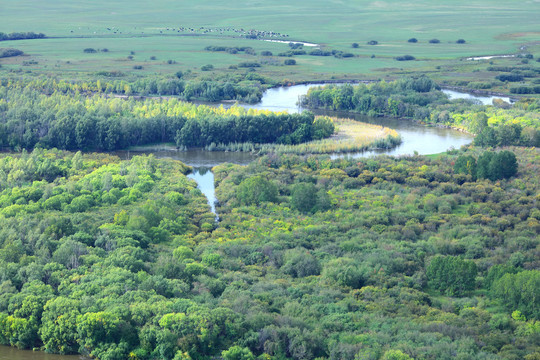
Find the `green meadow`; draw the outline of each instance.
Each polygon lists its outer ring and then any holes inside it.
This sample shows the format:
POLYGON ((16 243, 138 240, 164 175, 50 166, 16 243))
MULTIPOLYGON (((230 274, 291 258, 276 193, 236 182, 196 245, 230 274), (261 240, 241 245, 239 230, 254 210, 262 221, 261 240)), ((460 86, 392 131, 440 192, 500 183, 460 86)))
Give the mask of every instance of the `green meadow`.
MULTIPOLYGON (((0 5, 2 16, 0 32, 44 32, 48 39, 11 41, 1 42, 0 47, 12 47, 24 51, 26 56, 0 60, 2 71, 28 71, 58 74, 117 70, 142 76, 157 74, 174 74, 177 70, 199 72, 202 65, 212 64, 216 72, 231 72, 229 67, 247 61, 255 61, 263 64, 257 71, 279 80, 303 81, 330 79, 370 79, 393 78, 420 71, 440 80, 461 81, 480 81, 492 79, 494 75, 483 71, 490 65, 518 65, 522 59, 494 59, 490 61, 467 61, 466 57, 503 54, 533 54, 535 59, 539 54, 540 33, 536 24, 540 3, 536 1, 477 0, 473 1, 454 0, 445 2, 420 1, 406 2, 396 0, 378 1, 275 1, 271 2, 230 0, 225 3, 206 0, 194 2, 157 0, 150 2, 138 0, 120 3, 100 0, 84 3, 61 0, 42 2, 23 0, 0 5), (262 41, 263 38, 290 41, 303 41, 318 44, 322 49, 351 53, 354 57, 341 59, 330 56, 295 55, 296 66, 283 66, 284 58, 274 55, 291 50, 287 44, 262 41), (236 54, 204 51, 205 46, 252 47, 257 55, 236 54), (395 61, 395 56, 412 55, 416 61, 395 61), (105 49, 109 52, 83 53, 85 48, 105 49), (245 39, 250 30, 257 30, 258 39, 245 39), (261 56, 261 51, 271 51, 274 56, 261 56), (378 41, 378 45, 367 45, 370 40, 378 41), (457 39, 465 39, 465 44, 456 44, 457 39), (407 42, 411 38, 417 38, 417 43, 407 42), (428 43, 432 39, 438 39, 440 43, 428 43)), ((533 59, 528 66, 539 67, 533 59)), ((314 48, 305 46, 307 53, 314 48)))

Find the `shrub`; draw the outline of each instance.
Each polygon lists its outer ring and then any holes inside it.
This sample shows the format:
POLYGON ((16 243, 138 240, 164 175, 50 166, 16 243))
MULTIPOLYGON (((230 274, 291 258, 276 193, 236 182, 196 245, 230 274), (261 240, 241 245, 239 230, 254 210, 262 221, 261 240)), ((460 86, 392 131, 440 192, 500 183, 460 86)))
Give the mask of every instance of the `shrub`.
POLYGON ((458 44, 464 44, 467 42, 463 39, 459 39, 455 42, 458 44))
POLYGON ((309 55, 314 56, 331 56, 332 54, 332 52, 330 51, 324 51, 320 49, 316 49, 309 52, 309 55))
POLYGON ((0 58, 18 56, 23 54, 23 51, 17 49, 9 48, 3 48, 5 49, 0 49, 0 58))
POLYGON ((87 48, 82 51, 85 53, 96 53, 97 51, 95 49, 91 48, 87 48))
POLYGON ((510 82, 516 82, 523 81, 523 76, 519 74, 515 74, 511 73, 512 74, 503 74, 496 76, 496 80, 497 79, 503 82, 507 81, 510 82))
POLYGON ((394 58, 395 60, 400 61, 410 61, 415 60, 415 57, 410 55, 402 55, 404 56, 399 56, 394 58))
POLYGON ((353 43, 352 46, 352 48, 358 48, 359 46, 359 44, 357 43, 353 43))
POLYGON ((274 54, 270 51, 262 51, 261 54, 263 56, 271 56, 274 54))
POLYGON ((434 38, 434 39, 429 40, 429 43, 433 44, 437 44, 440 43, 440 40, 434 38))
POLYGON ((293 59, 286 59, 284 62, 285 65, 296 65, 296 61, 293 59))
POLYGON ((209 64, 205 65, 204 64, 201 68, 201 71, 210 71, 214 69, 213 65, 209 64))
POLYGON ((419 41, 415 38, 411 38, 407 40, 409 41, 407 42, 412 43, 416 43, 419 41))
POLYGON ((238 67, 245 68, 250 68, 261 67, 261 64, 256 62, 243 62, 238 64, 238 67))
POLYGON ((137 65, 133 66, 133 69, 138 70, 142 70, 143 68, 144 67, 140 65, 137 65))
POLYGON ((378 43, 378 41, 372 40, 370 41, 368 41, 367 44, 370 45, 377 45, 378 43))

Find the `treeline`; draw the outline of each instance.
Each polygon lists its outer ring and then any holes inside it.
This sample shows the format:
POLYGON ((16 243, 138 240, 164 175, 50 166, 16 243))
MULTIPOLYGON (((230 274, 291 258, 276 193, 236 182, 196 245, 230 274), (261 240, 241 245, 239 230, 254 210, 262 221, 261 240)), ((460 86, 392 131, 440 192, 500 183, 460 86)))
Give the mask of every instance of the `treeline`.
POLYGON ((10 34, 0 32, 0 41, 18 40, 31 39, 41 39, 46 37, 45 34, 41 33, 27 32, 18 32, 8 33, 10 34))
MULTIPOLYGON (((135 80, 116 80, 125 76, 122 72, 112 72, 100 71, 95 74, 104 79, 81 81, 69 81, 46 78, 26 80, 15 78, 6 78, 0 79, 1 84, 9 88, 30 88, 48 95, 58 92, 71 95, 82 94, 87 96, 98 93, 103 94, 134 96, 174 96, 187 101, 194 100, 216 101, 227 100, 235 100, 248 103, 255 103, 261 100, 263 90, 271 84, 268 79, 257 74, 247 74, 239 76, 225 76, 220 79, 214 79, 186 80, 182 79, 183 75, 179 72, 178 77, 170 78, 147 78, 135 80)), ((17 53, 9 52, 8 56, 16 56, 23 53, 17 53)), ((10 50, 20 51, 15 49, 1 49, 6 51, 10 50)))
POLYGON ((507 145, 530 146, 540 146, 540 116, 538 110, 540 106, 539 100, 529 99, 523 99, 513 105, 500 101, 495 101, 493 107, 485 107, 473 104, 463 100, 451 101, 439 90, 437 84, 428 78, 422 77, 417 79, 403 79, 392 82, 381 82, 369 84, 346 85, 330 85, 309 89, 308 94, 301 99, 303 105, 310 108, 322 108, 340 111, 347 111, 356 112, 373 116, 387 116, 411 119, 431 124, 460 128, 475 134, 479 135, 486 129, 488 141, 478 140, 477 144, 483 146, 503 146, 507 145))
POLYGON ((180 147, 202 147, 215 143, 239 143, 243 142, 296 144, 330 136, 335 128, 322 121, 315 121, 313 114, 308 112, 301 114, 274 113, 267 111, 246 110, 240 107, 225 109, 187 103, 178 100, 148 99, 141 101, 130 99, 109 98, 98 95, 86 97, 81 95, 75 96, 56 92, 49 96, 40 93, 30 88, 18 88, 8 85, 0 88, 0 145, 16 149, 31 149, 35 147, 55 148, 71 150, 111 150, 122 149, 130 146, 161 142, 174 142, 180 147))
POLYGON ((479 156, 478 161, 474 156, 468 155, 462 155, 457 158, 454 165, 454 172, 463 174, 470 175, 473 180, 480 179, 488 179, 492 181, 511 178, 517 174, 518 166, 515 154, 506 150, 504 150, 497 153, 489 151, 486 151, 479 156))
POLYGON ((301 114, 274 114, 270 113, 257 115, 190 118, 186 120, 181 129, 177 130, 175 140, 177 146, 192 147, 205 147, 212 144, 226 144, 251 142, 256 144, 275 143, 289 145, 293 145, 315 140, 326 138, 334 133, 334 125, 330 119, 315 119, 314 114, 308 111, 301 114))

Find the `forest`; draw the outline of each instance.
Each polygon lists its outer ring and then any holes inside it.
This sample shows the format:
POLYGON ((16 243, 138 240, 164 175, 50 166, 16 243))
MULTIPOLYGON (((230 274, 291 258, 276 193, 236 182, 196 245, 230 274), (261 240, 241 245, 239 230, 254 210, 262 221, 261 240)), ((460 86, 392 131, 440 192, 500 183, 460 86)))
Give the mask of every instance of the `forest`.
POLYGON ((333 85, 311 88, 302 100, 302 104, 313 109, 319 108, 359 113, 375 116, 381 115, 414 120, 431 125, 451 127, 464 130, 476 135, 475 144, 482 146, 506 146, 510 145, 527 146, 540 146, 540 104, 538 99, 523 98, 513 104, 506 103, 500 99, 495 99, 493 106, 474 105, 467 101, 450 101, 434 81, 423 76, 416 78, 406 78, 390 82, 378 82, 354 85, 346 84, 342 86, 333 85))
POLYGON ((327 138, 334 133, 334 127, 330 119, 316 119, 312 113, 293 114, 265 111, 247 110, 239 106, 234 106, 228 109, 184 102, 177 99, 150 98, 138 100, 104 96, 100 94, 85 95, 81 94, 67 94, 56 90, 51 94, 42 93, 43 89, 32 85, 23 86, 19 83, 6 82, 4 86, 0 86, 0 146, 16 149, 31 149, 35 147, 54 148, 69 150, 101 150, 110 151, 140 145, 164 142, 173 142, 180 148, 204 147, 209 145, 251 142, 256 144, 273 143, 289 145, 327 138))
POLYGON ((333 160, 326 156, 266 155, 246 166, 225 164, 214 167, 221 223, 216 223, 204 196, 186 176, 190 168, 177 161, 147 156, 124 160, 105 154, 87 154, 39 149, 0 157, 0 343, 29 349, 38 348, 60 354, 81 353, 104 359, 429 359, 536 359, 540 353, 540 301, 538 181, 538 150, 520 147, 492 152, 470 147, 433 157, 415 156, 333 160), (507 165, 501 179, 495 179, 491 162, 507 165))

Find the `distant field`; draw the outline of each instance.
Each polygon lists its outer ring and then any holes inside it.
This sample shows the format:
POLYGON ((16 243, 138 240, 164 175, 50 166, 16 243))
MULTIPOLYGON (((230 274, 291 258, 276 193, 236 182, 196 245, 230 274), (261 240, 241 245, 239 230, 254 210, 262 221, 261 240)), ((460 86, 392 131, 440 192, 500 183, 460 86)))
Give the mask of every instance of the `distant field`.
MULTIPOLYGON (((258 70, 268 75, 295 80, 334 78, 380 78, 386 75, 396 76, 411 71, 433 72, 435 77, 452 77, 457 66, 466 77, 481 78, 479 64, 462 59, 471 56, 532 52, 535 57, 539 56, 540 31, 537 18, 540 8, 539 0, 523 1, 481 0, 474 1, 454 0, 443 2, 423 1, 405 2, 396 0, 365 2, 350 0, 275 1, 271 2, 230 0, 216 5, 214 1, 146 1, 114 2, 99 0, 84 3, 62 0, 39 2, 27 0, 14 1, 0 0, 0 32, 44 32, 49 39, 0 42, 0 47, 13 47, 24 51, 28 56, 1 60, 2 70, 22 69, 43 72, 92 72, 98 70, 119 70, 144 75, 190 69, 197 71, 203 64, 212 64, 219 72, 243 61, 260 61, 264 66, 258 70), (266 42, 244 38, 249 30, 265 31, 259 37, 312 42, 330 50, 338 50, 355 54, 354 58, 340 59, 332 57, 296 56, 296 67, 283 66, 283 57, 261 57, 260 52, 266 50, 275 54, 289 50, 288 44, 266 42), (212 53, 202 50, 209 45, 253 47, 258 55, 232 54, 221 52, 212 53), (398 62, 392 58, 407 54, 414 56, 418 61, 398 62), (109 49, 107 53, 86 54, 84 48, 109 49), (418 43, 408 43, 408 38, 418 38, 418 43), (439 39, 439 44, 429 44, 429 39, 439 39), (376 40, 379 45, 366 45, 369 40, 376 40), (457 39, 466 39, 466 44, 456 44, 457 39), (351 43, 358 43, 358 48, 352 48, 351 43), (131 61, 126 57, 135 52, 131 61)), ((516 59, 495 61, 510 63, 516 59)), ((539 64, 532 60, 531 67, 539 64)))

